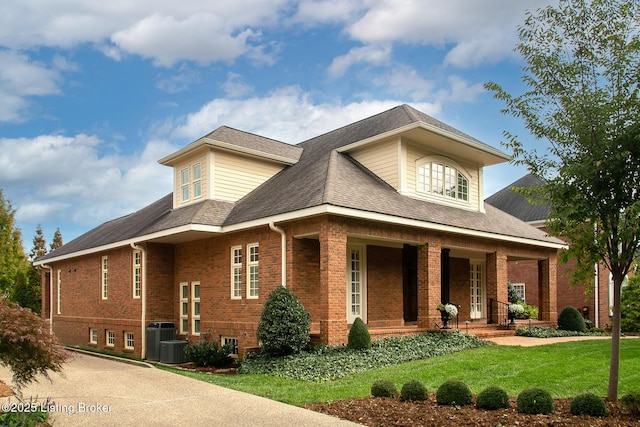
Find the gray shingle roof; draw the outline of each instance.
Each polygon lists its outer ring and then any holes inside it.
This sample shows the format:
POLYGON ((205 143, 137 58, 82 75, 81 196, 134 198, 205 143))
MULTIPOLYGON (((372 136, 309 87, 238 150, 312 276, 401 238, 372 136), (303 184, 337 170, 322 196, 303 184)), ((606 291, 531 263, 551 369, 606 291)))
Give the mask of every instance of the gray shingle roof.
POLYGON ((514 191, 514 188, 524 188, 526 189, 543 184, 542 180, 534 175, 528 174, 487 198, 485 202, 525 222, 530 222, 545 221, 548 217, 550 213, 550 207, 548 203, 530 203, 526 196, 514 191))
POLYGON ((287 167, 236 203, 209 200, 172 210, 172 194, 168 195, 135 213, 103 224, 45 256, 42 260, 132 239, 141 236, 190 224, 221 226, 234 225, 323 205, 329 205, 436 224, 518 238, 525 238, 547 243, 560 243, 541 231, 498 209, 486 204, 486 213, 470 211, 404 196, 348 155, 335 150, 339 148, 417 122, 424 122, 465 138, 480 142, 406 105, 401 106, 292 146, 296 151, 289 151, 276 141, 267 144, 260 138, 239 136, 242 132, 223 126, 207 136, 224 139, 251 149, 264 149, 277 147, 281 154, 292 156, 302 151, 297 163, 287 167))
POLYGON ((227 143, 239 147, 245 148, 254 151, 263 153, 267 155, 276 155, 294 161, 298 160, 302 152, 300 147, 272 139, 239 130, 226 126, 222 126, 203 137, 213 140, 227 143))

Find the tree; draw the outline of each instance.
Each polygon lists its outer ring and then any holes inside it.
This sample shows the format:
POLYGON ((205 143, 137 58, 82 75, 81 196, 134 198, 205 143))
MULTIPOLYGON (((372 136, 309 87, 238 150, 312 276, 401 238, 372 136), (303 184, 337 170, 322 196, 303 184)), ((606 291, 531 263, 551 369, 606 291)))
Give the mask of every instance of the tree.
POLYGON ((63 245, 63 241, 61 232, 59 228, 57 228, 54 234, 53 240, 51 244, 50 245, 50 250, 52 251, 62 246, 63 245))
POLYGON ((25 274, 28 268, 28 263, 22 245, 22 237, 20 229, 15 226, 15 211, 12 206, 10 201, 5 199, 3 193, 2 189, 0 189, 0 297, 3 295, 11 295, 16 283, 17 279, 21 274, 25 274))
POLYGON ((46 243, 41 225, 37 225, 36 233, 33 239, 33 246, 29 253, 29 259, 31 262, 24 277, 19 277, 11 294, 11 299, 23 307, 28 308, 37 313, 41 313, 41 267, 33 265, 33 261, 43 256, 47 253, 46 243))
POLYGON ((593 275, 593 264, 601 261, 611 272, 614 284, 611 355, 608 392, 608 399, 617 400, 620 347, 620 288, 639 247, 640 231, 640 105, 640 2, 632 0, 560 0, 557 7, 551 6, 528 13, 525 22, 519 29, 519 42, 516 48, 526 62, 523 79, 528 90, 517 96, 512 96, 492 81, 485 86, 507 105, 503 112, 521 119, 537 141, 546 140, 547 149, 541 153, 536 149, 527 149, 517 136, 507 132, 505 146, 513 150, 515 163, 527 165, 530 171, 545 181, 529 193, 550 204, 551 212, 547 225, 551 233, 565 239, 571 248, 561 255, 561 259, 576 258, 577 267, 572 278, 577 281, 593 275))
POLYGON ((49 334, 49 329, 44 320, 33 312, 3 298, 0 298, 0 365, 8 366, 13 374, 13 381, 19 392, 21 387, 35 380, 37 375, 41 374, 48 378, 48 371, 60 373, 66 358, 64 351, 54 335, 49 334))

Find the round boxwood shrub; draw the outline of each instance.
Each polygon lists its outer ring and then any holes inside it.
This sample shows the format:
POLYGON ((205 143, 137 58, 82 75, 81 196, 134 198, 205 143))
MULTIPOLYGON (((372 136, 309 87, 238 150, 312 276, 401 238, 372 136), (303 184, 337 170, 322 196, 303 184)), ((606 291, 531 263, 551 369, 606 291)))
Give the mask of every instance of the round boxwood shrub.
POLYGON ((548 414, 554 412, 554 405, 552 397, 546 390, 539 388, 530 388, 523 391, 518 395, 517 402, 517 408, 518 412, 526 414, 548 414))
POLYGON ((571 401, 570 410, 572 415, 583 415, 603 417, 607 415, 607 409, 603 399, 592 393, 584 393, 577 396, 571 401))
POLYGON ((580 313, 575 307, 571 306, 565 306, 561 312, 558 317, 558 328, 562 330, 581 332, 586 332, 586 325, 584 319, 580 313))
POLYGON ((427 392, 426 388, 420 381, 416 380, 410 380, 403 385, 401 389, 400 396, 400 401, 406 401, 410 400, 421 401, 426 400, 427 396, 427 392))
POLYGON ((469 404, 472 402, 472 394, 470 389, 464 382, 456 380, 449 380, 440 385, 436 393, 436 400, 439 405, 457 405, 461 406, 469 404))
POLYGON ((263 351, 269 355, 280 356, 298 353, 306 347, 310 339, 309 333, 311 320, 308 312, 294 295, 286 288, 280 286, 270 293, 263 307, 260 321, 257 330, 257 336, 261 343, 263 351))
POLYGON ((621 397, 620 402, 624 411, 629 414, 635 416, 640 416, 640 391, 631 391, 621 397))
POLYGON ((353 349, 367 349, 371 347, 371 339, 367 327, 364 323, 360 317, 355 319, 353 324, 349 331, 347 347, 353 349))
POLYGON ((495 386, 491 386, 486 388, 479 393, 476 398, 476 406, 481 409, 493 410, 505 408, 509 408, 510 406, 509 398, 506 392, 502 388, 495 386))
POLYGON ((374 397, 395 397, 397 393, 397 389, 395 383, 388 379, 379 379, 374 382, 371 388, 371 395, 374 397))

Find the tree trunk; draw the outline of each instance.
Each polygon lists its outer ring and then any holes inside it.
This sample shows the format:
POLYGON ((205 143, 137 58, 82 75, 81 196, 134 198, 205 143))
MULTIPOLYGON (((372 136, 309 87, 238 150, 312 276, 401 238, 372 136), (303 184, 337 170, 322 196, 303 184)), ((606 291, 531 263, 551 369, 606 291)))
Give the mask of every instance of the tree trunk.
POLYGON ((608 388, 608 392, 607 396, 610 401, 617 401, 618 395, 619 370, 620 358, 621 317, 621 288, 622 278, 614 275, 613 279, 614 283, 614 298, 613 307, 612 330, 611 356, 610 361, 610 367, 608 388))

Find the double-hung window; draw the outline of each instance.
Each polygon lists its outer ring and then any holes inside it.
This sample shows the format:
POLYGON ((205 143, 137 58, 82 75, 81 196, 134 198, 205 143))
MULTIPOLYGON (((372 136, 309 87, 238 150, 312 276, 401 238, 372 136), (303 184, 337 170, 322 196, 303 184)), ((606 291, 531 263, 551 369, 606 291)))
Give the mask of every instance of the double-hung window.
POLYGON ((259 296, 259 248, 258 243, 247 245, 247 299, 257 299, 259 296))
POLYGON ((193 175, 193 198, 197 198, 202 196, 202 178, 201 163, 196 163, 198 164, 193 165, 192 169, 193 175))
POLYGON ((231 248, 231 299, 242 299, 242 269, 242 246, 236 246, 231 248))
POLYGON ((134 340, 134 334, 131 332, 125 332, 124 335, 124 348, 129 350, 133 350, 135 341, 134 340))
POLYGON ((92 344, 97 344, 98 337, 98 333, 97 329, 93 328, 91 328, 89 332, 89 343, 92 344))
POLYGON ((180 333, 183 334, 189 332, 189 320, 188 322, 189 306, 188 300, 189 294, 189 287, 188 283, 184 282, 180 284, 180 333))
POLYGON ((101 298, 105 301, 108 297, 108 257, 104 255, 101 259, 101 298))
POLYGON ((142 270, 142 252, 136 249, 133 253, 133 298, 140 298, 141 294, 142 270))
POLYGON ((110 347, 113 347, 115 344, 115 332, 111 330, 107 330, 109 331, 106 331, 106 345, 110 347))
POLYGON ((182 202, 188 201, 190 198, 190 189, 189 168, 184 168, 186 169, 182 169, 180 174, 181 178, 180 183, 181 181, 181 186, 182 202))
POLYGON ((191 312, 192 320, 192 332, 195 336, 200 334, 200 282, 192 282, 192 292, 191 296, 192 300, 192 314, 191 312))

